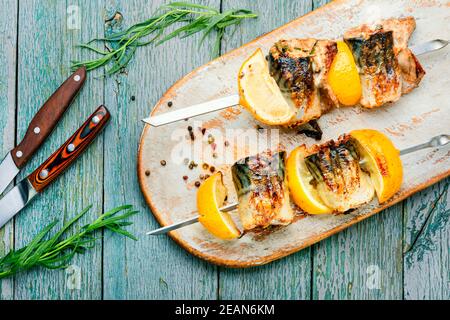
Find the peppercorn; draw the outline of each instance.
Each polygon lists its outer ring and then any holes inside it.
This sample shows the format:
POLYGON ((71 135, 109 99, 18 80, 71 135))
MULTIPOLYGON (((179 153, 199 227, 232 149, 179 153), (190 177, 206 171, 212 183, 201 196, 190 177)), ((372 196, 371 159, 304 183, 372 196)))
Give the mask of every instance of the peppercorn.
POLYGON ((195 183, 195 187, 199 188, 201 184, 199 181, 196 181, 195 183))
POLYGON ((137 98, 133 95, 132 97, 131 95, 131 101, 135 101, 136 99, 137 98))
POLYGON ((211 166, 210 168, 210 172, 213 173, 214 173, 216 169, 214 168, 216 167, 211 166))
POLYGON ((197 164, 193 161, 191 161, 190 166, 191 164, 193 168, 198 166, 198 164, 197 164))
POLYGON ((168 105, 169 108, 173 106, 173 102, 171 100, 170 102, 169 100, 168 105))
POLYGON ((183 180, 186 181, 188 180, 188 176, 184 175, 186 176, 183 176, 183 180))
POLYGON ((228 147, 229 146, 229 142, 227 141, 224 142, 225 147, 228 147))
POLYGON ((150 170, 146 170, 145 173, 146 176, 150 176, 151 173, 150 170))
POLYGON ((161 160, 160 164, 163 166, 166 166, 167 162, 165 160, 161 160))
POLYGON ((204 171, 205 170, 209 169, 209 165, 206 163, 204 163, 202 167, 203 167, 204 171))

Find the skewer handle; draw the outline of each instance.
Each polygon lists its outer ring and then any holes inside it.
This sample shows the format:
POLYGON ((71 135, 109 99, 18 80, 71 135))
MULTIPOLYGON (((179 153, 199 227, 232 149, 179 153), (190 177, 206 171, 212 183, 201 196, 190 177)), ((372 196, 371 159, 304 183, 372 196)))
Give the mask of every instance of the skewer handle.
POLYGON ((443 134, 443 135, 436 136, 434 137, 429 141, 425 143, 404 149, 400 151, 400 155, 404 155, 418 151, 424 149, 431 148, 435 148, 443 146, 449 143, 450 141, 450 135, 443 134))

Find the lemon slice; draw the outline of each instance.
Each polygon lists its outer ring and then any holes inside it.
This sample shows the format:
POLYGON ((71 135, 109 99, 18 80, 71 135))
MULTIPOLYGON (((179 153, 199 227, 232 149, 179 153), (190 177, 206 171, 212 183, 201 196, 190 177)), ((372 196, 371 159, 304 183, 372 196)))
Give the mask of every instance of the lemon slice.
POLYGON ((334 211, 323 203, 317 190, 310 182, 313 180, 313 177, 308 169, 304 160, 307 155, 307 150, 306 146, 302 145, 292 151, 287 160, 286 167, 289 189, 294 203, 304 211, 310 214, 328 214, 334 211))
POLYGON ((345 42, 341 41, 337 41, 338 52, 335 57, 331 66, 328 76, 328 80, 331 87, 338 100, 342 105, 351 106, 358 104, 362 95, 362 88, 359 74, 351 51, 345 42))
POLYGON ((403 178, 403 169, 400 157, 400 153, 386 136, 380 132, 375 130, 366 129, 364 130, 354 130, 349 133, 357 142, 358 146, 358 150, 362 159, 362 167, 369 171, 371 179, 375 189, 379 202, 382 203, 391 198, 394 194, 398 192, 401 186, 403 178))
POLYGON ((240 104, 253 114, 256 119, 266 124, 273 125, 280 125, 288 123, 294 118, 296 111, 293 105, 290 105, 284 97, 276 82, 270 75, 269 68, 262 51, 259 49, 244 62, 240 69, 238 77, 238 84, 240 99, 240 104))
POLYGON ((197 204, 199 215, 199 222, 212 234, 220 239, 229 240, 237 238, 240 236, 240 232, 229 214, 221 211, 219 209, 223 204, 227 195, 227 190, 223 182, 223 177, 221 172, 217 172, 206 180, 199 188, 197 196, 197 204))

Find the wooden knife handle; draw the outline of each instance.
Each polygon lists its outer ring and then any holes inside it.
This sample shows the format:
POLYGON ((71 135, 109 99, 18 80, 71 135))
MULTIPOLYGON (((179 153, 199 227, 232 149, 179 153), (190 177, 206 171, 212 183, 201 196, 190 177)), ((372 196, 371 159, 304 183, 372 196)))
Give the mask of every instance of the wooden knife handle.
POLYGON ((28 179, 37 192, 41 192, 47 187, 84 152, 91 142, 96 138, 99 133, 107 124, 110 118, 110 114, 106 107, 100 106, 89 118, 77 132, 67 141, 37 169, 32 174, 28 176, 28 179))
POLYGON ((32 120, 22 141, 17 147, 12 150, 12 157, 16 165, 20 170, 28 161, 54 129, 56 125, 70 105, 77 94, 84 84, 86 77, 86 70, 84 66, 70 76, 47 101, 39 110, 32 120))

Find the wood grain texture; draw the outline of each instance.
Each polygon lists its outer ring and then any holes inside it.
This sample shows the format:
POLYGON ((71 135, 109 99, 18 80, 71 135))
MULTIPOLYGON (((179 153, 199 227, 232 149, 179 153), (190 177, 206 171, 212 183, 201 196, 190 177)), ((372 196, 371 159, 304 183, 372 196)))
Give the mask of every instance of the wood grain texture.
MULTIPOLYGON (((195 258, 176 245, 169 237, 146 238, 144 232, 159 227, 141 196, 135 172, 137 144, 142 127, 138 120, 146 116, 159 98, 177 79, 210 59, 208 48, 214 41, 206 41, 201 50, 194 39, 181 40, 175 39, 158 48, 148 47, 142 49, 129 67, 128 73, 103 80, 93 79, 103 71, 91 72, 84 89, 45 145, 20 176, 25 177, 53 152, 99 104, 105 103, 111 111, 113 123, 105 130, 106 138, 100 137, 83 157, 58 181, 0 232, 0 255, 14 246, 22 247, 44 226, 57 217, 65 221, 91 203, 95 206, 79 224, 92 221, 96 213, 126 203, 133 204, 141 213, 132 219, 135 223, 130 230, 140 238, 137 243, 105 231, 104 250, 99 246, 82 256, 75 257, 74 265, 81 268, 81 289, 73 290, 68 286, 69 274, 64 271, 48 271, 37 269, 17 277, 0 281, 0 299, 169 299, 173 298, 224 299, 236 298, 249 299, 330 299, 334 298, 353 299, 399 298, 412 299, 449 299, 450 242, 449 237, 449 178, 407 199, 404 206, 400 204, 310 248, 265 266, 242 270, 218 268, 195 258), (380 290, 373 276, 377 271, 380 275, 380 290)), ((104 19, 119 9, 125 17, 123 27, 146 18, 164 1, 134 0, 81 0, 65 1, 43 0, 20 0, 20 21, 17 0, 0 0, 0 5, 9 16, 0 22, 0 114, 7 116, 0 117, 0 158, 24 136, 28 123, 45 100, 69 75, 70 60, 89 57, 88 53, 73 48, 74 44, 87 41, 96 35, 102 35, 106 29, 104 19), (68 30, 66 21, 68 5, 78 6, 81 17, 81 30, 68 30), (16 75, 17 24, 20 29, 19 71, 16 75), (16 76, 18 80, 18 107, 15 103, 16 76)), ((262 14, 259 20, 243 23, 231 39, 228 33, 222 45, 222 52, 228 51, 324 3, 328 0, 274 1, 209 0, 196 2, 224 8, 251 8, 262 14)))
POLYGON ((402 204, 398 204, 336 235, 313 246, 314 259, 313 264, 313 299, 402 299, 402 204))
POLYGON ((450 179, 447 179, 419 193, 405 201, 404 230, 404 299, 439 299, 446 300, 450 299, 450 195, 449 191, 450 179))
MULTIPOLYGON (((236 270, 220 268, 219 278, 220 290, 219 299, 309 299, 311 290, 311 251, 307 249, 299 253, 292 255, 269 265, 247 270, 236 270)), ((276 1, 266 0, 262 1, 240 0, 224 0, 222 6, 224 11, 233 8, 248 8, 259 14, 258 20, 244 22, 230 39, 231 31, 225 36, 222 47, 223 53, 240 46, 263 34, 272 30, 312 10, 312 1, 276 1), (267 14, 271 12, 276 12, 276 14, 267 14)))
MULTIPOLYGON (((71 73, 69 61, 80 58, 80 50, 74 47, 78 43, 88 41, 94 34, 101 34, 103 27, 95 13, 101 13, 103 8, 98 1, 82 0, 70 1, 36 0, 20 1, 19 12, 19 47, 18 70, 19 74, 18 93, 18 127, 17 138, 19 142, 23 136, 28 124, 38 109, 71 73), (67 23, 69 5, 77 6, 80 20, 80 30, 67 23)), ((93 220, 102 210, 103 158, 102 147, 102 138, 95 141, 89 151, 78 161, 40 197, 16 217, 16 225, 15 236, 17 247, 25 245, 44 226, 56 219, 63 221, 71 218, 91 203, 94 207, 77 225, 83 225, 93 220)), ((51 271, 36 269, 15 278, 15 299, 100 299, 102 290, 101 285, 101 245, 74 259, 70 270, 51 271), (74 272, 81 272, 81 287, 72 286, 70 280, 75 276, 74 272)), ((65 115, 52 136, 39 151, 22 173, 22 177, 33 170, 64 142, 102 102, 103 98, 102 82, 93 78, 100 74, 94 71, 89 76, 80 95, 65 115)))
POLYGON ((81 89, 86 79, 86 68, 80 68, 65 81, 49 98, 37 112, 29 124, 28 128, 22 141, 18 143, 16 147, 12 151, 12 157, 18 168, 22 169, 30 159, 52 132, 81 89), (77 81, 75 77, 79 77, 77 81), (22 155, 18 156, 19 152, 22 155))
MULTIPOLYGON (((445 149, 429 151, 413 157, 405 157, 403 161, 408 170, 401 190, 391 201, 380 206, 375 201, 347 215, 333 215, 308 217, 296 221, 282 231, 274 232, 267 236, 266 241, 259 241, 250 235, 245 235, 237 242, 224 242, 212 237, 198 225, 172 232, 170 236, 192 254, 217 264, 236 267, 247 267, 263 264, 286 256, 319 241, 392 205, 449 175, 448 165, 449 155, 445 149)), ((173 110, 197 102, 216 98, 236 91, 236 72, 245 58, 257 47, 269 48, 276 39, 287 37, 311 37, 330 38, 337 37, 353 26, 367 22, 374 9, 372 1, 341 0, 287 24, 195 70, 176 83, 159 101, 153 114, 163 112, 170 101, 174 102, 173 110)), ((420 137, 436 135, 445 132, 448 114, 441 108, 430 109, 428 93, 432 90, 440 91, 433 100, 436 105, 445 105, 448 92, 441 89, 448 81, 441 76, 443 66, 440 62, 447 58, 449 52, 445 49, 437 56, 430 55, 424 59, 428 74, 418 93, 406 96, 391 108, 387 106, 380 112, 361 112, 346 108, 322 117, 321 124, 325 139, 333 138, 351 128, 373 128, 386 132, 399 149, 422 141, 420 137), (433 114, 440 120, 424 119, 433 114), (414 97, 414 110, 409 106, 414 97)), ((148 126, 144 130, 139 151, 138 168, 139 180, 147 202, 160 223, 164 225, 186 218, 189 212, 195 211, 195 189, 190 186, 176 183, 184 172, 170 152, 175 147, 174 138, 166 141, 166 137, 185 132, 185 124, 180 122, 156 130, 148 126), (175 160, 167 163, 167 167, 162 168, 159 164, 162 155, 167 158, 175 160), (153 179, 146 179, 145 172, 151 169, 153 179)), ((406 11, 415 16, 421 23, 411 43, 424 41, 439 34, 446 21, 448 13, 444 2, 435 2, 436 9, 431 16, 418 7, 411 7, 409 1, 393 2, 387 0, 377 3, 384 9, 378 11, 378 19, 389 16, 401 16, 406 11), (425 23, 432 19, 435 23, 425 23)), ((235 109, 231 118, 227 113, 213 114, 197 118, 211 128, 222 130, 251 128, 256 125, 254 119, 247 113, 235 109)), ((306 140, 298 135, 286 134, 283 146, 288 151, 306 140)), ((184 156, 194 156, 197 162, 202 162, 202 155, 194 151, 184 156)), ((217 166, 224 164, 223 160, 207 160, 217 166)), ((204 144, 204 139, 197 139, 198 144, 204 144)), ((242 150, 247 155, 255 152, 242 150)))
POLYGON ((38 193, 42 193, 47 188, 58 178, 77 160, 78 160, 87 149, 90 144, 98 137, 103 128, 107 125, 110 118, 110 114, 104 106, 100 106, 71 137, 32 173, 27 177, 33 187, 38 193))
MULTIPOLYGON (((8 13, 8 19, 1 19, 0 22, 0 55, 0 115, 0 153, 0 158, 6 155, 14 146, 15 139, 16 85, 16 69, 17 27, 17 16, 18 0, 13 1, 9 0, 0 0, 0 8, 8 13)), ((6 253, 13 248, 14 244, 13 239, 13 222, 9 222, 5 227, 0 230, 0 256, 6 253)), ((7 279, 0 282, 0 300, 13 299, 13 279, 7 279)))
MULTIPOLYGON (((105 102, 114 116, 112 124, 106 131, 105 156, 105 207, 109 208, 126 203, 133 203, 141 213, 133 218, 134 224, 129 229, 141 239, 137 242, 126 240, 122 237, 106 232, 104 246, 104 299, 215 299, 217 295, 217 273, 215 267, 196 258, 186 252, 167 237, 146 237, 144 232, 159 226, 146 205, 140 192, 136 174, 136 154, 142 126, 138 121, 146 116, 160 97, 176 80, 196 67, 210 60, 210 49, 214 39, 207 39, 202 47, 198 49, 198 41, 202 35, 197 36, 183 40, 176 38, 156 48, 150 46, 138 51, 127 72, 106 80, 105 102)), ((167 2, 161 0, 157 1, 134 0, 130 1, 107 1, 107 15, 111 17, 117 10, 124 16, 123 27, 147 19, 158 6, 167 2)), ((214 0, 196 2, 219 7, 221 2, 214 0)), ((152 179, 151 173, 148 179, 152 179)))
MULTIPOLYGON (((401 246, 402 228, 402 203, 397 205, 334 236, 312 247, 313 256, 313 299, 402 299, 402 250, 401 246)), ((325 0, 313 0, 314 10, 331 1, 325 0)))

